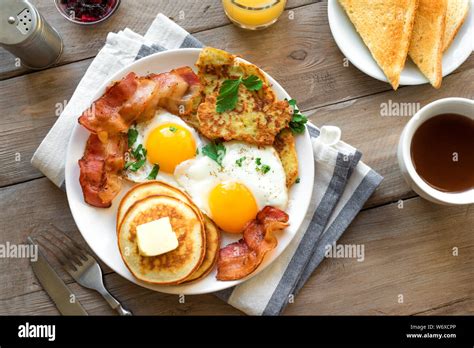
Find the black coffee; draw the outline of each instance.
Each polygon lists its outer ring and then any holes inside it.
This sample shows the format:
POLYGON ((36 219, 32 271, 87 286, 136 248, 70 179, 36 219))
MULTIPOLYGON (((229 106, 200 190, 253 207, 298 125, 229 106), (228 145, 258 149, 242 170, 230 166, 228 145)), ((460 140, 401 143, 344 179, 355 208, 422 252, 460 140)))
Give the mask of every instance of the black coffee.
POLYGON ((462 115, 454 114, 442 114, 429 119, 420 126, 416 131, 412 139, 411 146, 411 157, 417 172, 423 180, 436 189, 447 192, 461 192, 474 188, 474 120, 462 115))

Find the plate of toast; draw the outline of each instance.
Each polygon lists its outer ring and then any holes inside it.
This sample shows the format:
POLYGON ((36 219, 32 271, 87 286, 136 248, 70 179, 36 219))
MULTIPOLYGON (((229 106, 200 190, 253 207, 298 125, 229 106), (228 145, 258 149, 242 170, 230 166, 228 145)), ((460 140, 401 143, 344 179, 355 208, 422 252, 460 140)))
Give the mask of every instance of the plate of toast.
POLYGON ((442 78, 455 70, 469 57, 473 50, 474 21, 472 0, 330 0, 328 4, 328 17, 332 34, 338 46, 347 59, 360 70, 374 78, 390 83, 395 91, 400 85, 416 85, 429 83, 435 88, 441 88, 442 78))

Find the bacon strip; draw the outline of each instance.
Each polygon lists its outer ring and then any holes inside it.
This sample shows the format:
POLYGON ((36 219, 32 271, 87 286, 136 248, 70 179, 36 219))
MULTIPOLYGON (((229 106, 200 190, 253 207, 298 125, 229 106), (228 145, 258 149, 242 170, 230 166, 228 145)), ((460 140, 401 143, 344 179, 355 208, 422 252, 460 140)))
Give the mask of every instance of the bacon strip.
MULTIPOLYGON (((167 109, 171 113, 183 116, 196 111, 200 100, 201 85, 198 76, 188 67, 183 67, 173 70, 169 73, 159 74, 152 74, 147 77, 150 78, 156 83, 159 91, 157 97, 158 101, 157 106, 167 109)), ((154 115, 154 111, 152 115, 145 115, 145 118, 150 118, 154 115)))
POLYGON ((96 134, 91 134, 88 139, 83 157, 79 160, 80 172, 80 176, 79 180, 83 191, 84 199, 87 203, 97 207, 105 208, 110 207, 113 199, 119 193, 121 186, 121 178, 119 174, 124 166, 124 154, 128 147, 128 142, 125 134, 119 134, 108 138, 107 142, 103 143, 96 134))
POLYGON ((265 206, 257 215, 256 219, 248 223, 243 232, 243 238, 236 242, 228 245, 219 251, 219 257, 217 263, 217 274, 216 279, 225 281, 240 279, 252 273, 261 263, 268 252, 276 247, 278 243, 274 233, 287 227, 289 218, 286 213, 276 208, 269 206, 265 206))
POLYGON ((151 74, 145 77, 140 77, 132 72, 108 88, 102 97, 95 101, 90 108, 79 117, 79 123, 93 133, 115 133, 126 132, 135 121, 142 122, 153 117, 158 107, 162 107, 173 113, 185 115, 193 111, 193 105, 200 96, 201 85, 197 76, 190 67, 183 67, 161 74, 151 74))
POLYGON ((92 133, 88 140, 83 158, 79 160, 80 172, 80 182, 86 202, 97 207, 110 207, 112 200, 119 193, 121 186, 120 173, 124 165, 124 154, 127 150, 127 141, 125 133, 134 122, 142 122, 151 119, 155 114, 157 108, 162 107, 175 114, 185 115, 195 111, 200 99, 201 85, 199 79, 190 67, 182 67, 166 73, 158 74, 151 74, 145 77, 140 77, 132 72, 106 89, 104 95, 94 102, 91 107, 79 117, 79 123, 92 133))

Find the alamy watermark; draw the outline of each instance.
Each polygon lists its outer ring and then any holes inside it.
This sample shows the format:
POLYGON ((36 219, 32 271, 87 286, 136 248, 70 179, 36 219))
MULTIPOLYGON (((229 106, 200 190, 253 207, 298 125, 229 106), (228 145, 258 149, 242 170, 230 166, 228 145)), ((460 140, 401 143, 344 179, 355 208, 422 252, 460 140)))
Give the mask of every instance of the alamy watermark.
POLYGON ((31 324, 27 321, 24 325, 19 325, 18 330, 18 338, 45 338, 49 341, 55 341, 56 333, 56 328, 54 324, 47 324, 41 325, 35 324, 31 324))
POLYGON ((359 262, 363 262, 365 259, 365 248, 364 244, 336 244, 335 242, 325 246, 325 258, 355 258, 359 262))
POLYGON ((38 258, 38 246, 29 244, 15 244, 8 242, 0 245, 0 258, 27 258, 34 262, 36 262, 38 258))
POLYGON ((421 107, 420 103, 414 102, 395 102, 390 99, 385 103, 380 103, 380 115, 383 117, 407 117, 412 116, 419 111, 421 107))

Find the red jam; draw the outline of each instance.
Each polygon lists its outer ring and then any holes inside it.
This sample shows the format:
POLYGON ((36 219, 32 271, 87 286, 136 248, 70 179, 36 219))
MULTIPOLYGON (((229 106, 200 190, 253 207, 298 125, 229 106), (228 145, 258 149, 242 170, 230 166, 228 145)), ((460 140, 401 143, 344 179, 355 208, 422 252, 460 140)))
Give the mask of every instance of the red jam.
POLYGON ((82 22, 96 22, 108 16, 115 8, 117 4, 118 0, 59 0, 59 6, 64 13, 69 17, 74 20, 82 22))

